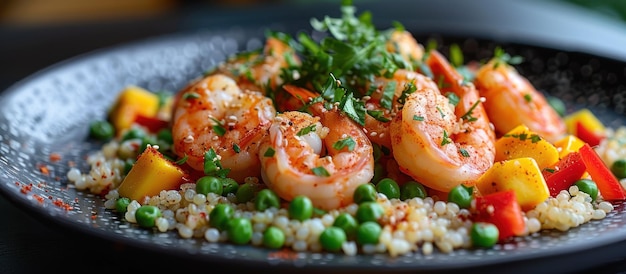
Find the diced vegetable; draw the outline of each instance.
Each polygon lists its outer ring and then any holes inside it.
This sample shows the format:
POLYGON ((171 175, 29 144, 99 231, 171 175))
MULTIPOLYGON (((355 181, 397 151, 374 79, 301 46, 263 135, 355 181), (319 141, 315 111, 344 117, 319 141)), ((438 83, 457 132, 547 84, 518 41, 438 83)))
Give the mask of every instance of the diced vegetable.
POLYGON ((492 223, 498 228, 499 234, 498 240, 502 241, 512 236, 522 235, 525 231, 525 222, 523 218, 521 209, 515 195, 515 191, 511 190, 503 191, 475 197, 475 206, 471 209, 473 210, 472 215, 475 222, 481 222, 492 223))
POLYGON ((182 169, 166 158, 154 147, 148 146, 139 157, 127 175, 122 182, 118 190, 121 197, 126 197, 141 202, 144 197, 158 195, 161 190, 170 190, 177 189, 181 184, 185 182, 185 173, 182 169))
POLYGON ((579 151, 587 171, 591 177, 596 183, 600 193, 604 199, 609 201, 614 200, 622 200, 626 199, 626 192, 619 181, 594 150, 589 144, 585 144, 579 151))
POLYGON ((111 109, 108 118, 114 126, 118 134, 122 133, 124 130, 129 128, 135 121, 138 115, 141 115, 145 117, 155 117, 159 109, 159 97, 155 94, 142 88, 135 86, 127 86, 119 95, 115 103, 111 109))
POLYGON ((136 117, 134 122, 146 128, 151 132, 156 133, 160 131, 161 129, 165 129, 169 126, 169 122, 156 117, 152 117, 144 115, 145 114, 137 113, 136 117))
POLYGON ((475 184, 481 196, 502 191, 511 190, 515 192, 517 200, 522 210, 529 210, 533 208, 538 204, 546 200, 550 195, 549 191, 543 176, 535 160, 529 157, 523 157, 505 161, 497 162, 480 177, 475 184))
POLYGON ((559 152, 559 158, 562 159, 569 153, 575 151, 577 151, 586 143, 574 135, 570 134, 567 135, 556 142, 554 144, 557 149, 559 152))
POLYGON ((562 190, 567 190, 570 186, 584 175, 586 170, 585 164, 582 160, 579 152, 575 151, 568 154, 553 166, 542 170, 542 172, 549 190, 552 197, 556 196, 562 190))
POLYGON ((596 146, 599 140, 605 138, 605 125, 588 109, 584 108, 568 115, 564 119, 568 133, 575 135, 583 141, 588 143, 592 146, 596 146))
POLYGON ((542 138, 536 133, 532 131, 525 125, 519 125, 504 135, 496 141, 496 152, 495 161, 501 161, 524 157, 530 157, 534 159, 541 170, 542 169, 553 165, 559 160, 559 153, 556 147, 546 140, 542 138))

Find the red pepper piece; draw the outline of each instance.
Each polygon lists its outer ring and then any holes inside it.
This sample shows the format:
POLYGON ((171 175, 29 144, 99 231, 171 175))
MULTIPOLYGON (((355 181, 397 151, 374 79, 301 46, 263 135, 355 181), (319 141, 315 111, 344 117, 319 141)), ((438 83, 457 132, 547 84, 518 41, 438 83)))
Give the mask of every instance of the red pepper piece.
POLYGON ((592 147, 599 145, 600 143, 605 137, 604 135, 596 132, 592 131, 586 127, 585 126, 581 121, 577 121, 576 124, 576 134, 578 138, 587 143, 592 147))
POLYGON ((473 218, 475 222, 486 222, 494 224, 499 229, 499 242, 510 237, 523 234, 525 230, 525 222, 523 218, 521 208, 516 198, 515 192, 512 190, 496 192, 487 195, 475 197, 475 206, 473 209, 473 218))
POLYGON ((592 147, 587 143, 580 148, 579 152, 589 174, 596 183, 599 191, 604 199, 609 201, 616 200, 622 200, 626 199, 626 192, 619 181, 602 160, 592 147))
POLYGON ((586 169, 584 162, 582 161, 580 153, 576 151, 568 153, 564 158, 560 159, 552 168, 541 170, 549 190, 552 197, 555 197, 562 190, 566 190, 579 179, 585 173, 586 169))
POLYGON ((155 117, 151 117, 139 114, 137 114, 135 118, 135 123, 136 123, 145 127, 151 132, 155 133, 162 129, 166 128, 169 126, 169 122, 155 117))

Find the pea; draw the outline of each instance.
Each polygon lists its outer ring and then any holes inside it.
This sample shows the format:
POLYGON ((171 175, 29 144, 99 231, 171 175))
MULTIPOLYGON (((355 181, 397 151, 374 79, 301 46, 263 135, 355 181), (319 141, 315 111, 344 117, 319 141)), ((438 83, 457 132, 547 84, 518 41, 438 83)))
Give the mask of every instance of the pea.
POLYGON ((278 208, 280 207, 280 199, 275 192, 270 189, 264 189, 260 191, 259 191, 255 199, 255 206, 256 210, 261 211, 263 211, 271 207, 278 208))
POLYGON ((222 180, 223 190, 222 195, 226 196, 226 195, 231 193, 236 194, 237 191, 239 187, 239 184, 234 179, 230 178, 223 178, 222 180))
POLYGON ((232 206, 228 204, 224 204, 220 203, 213 208, 209 214, 209 223, 212 227, 216 228, 221 231, 227 229, 227 226, 230 219, 233 218, 235 212, 232 206))
POLYGON ((499 236, 499 230, 494 224, 482 222, 477 222, 472 224, 470 234, 473 245, 478 247, 482 247, 489 248, 496 244, 498 240, 499 236))
POLYGON ((97 139, 102 140, 108 140, 113 138, 115 133, 115 130, 112 124, 107 121, 95 121, 90 124, 89 131, 90 136, 97 139))
POLYGON ((416 197, 424 199, 427 196, 425 187, 421 184, 415 181, 410 181, 403 184, 400 188, 400 199, 402 200, 406 200, 411 199, 416 197))
POLYGON ((128 174, 134 165, 134 164, 136 161, 136 160, 132 158, 127 158, 129 159, 124 160, 124 174, 128 174))
POLYGON ((626 159, 618 159, 612 164, 610 170, 611 168, 612 173, 619 179, 621 179, 626 178, 626 159))
POLYGON ((376 202, 365 202, 360 204, 358 208, 356 213, 356 217, 357 221, 361 223, 369 221, 375 222, 384 214, 384 210, 381 205, 376 202))
POLYGON ((377 192, 375 187, 371 184, 360 184, 355 190, 353 195, 353 199, 355 203, 360 204, 364 202, 372 201, 376 201, 377 199, 377 192))
POLYGON ((233 218, 228 221, 228 236, 231 242, 238 244, 246 244, 252 239, 253 229, 252 225, 250 220, 245 218, 237 217, 238 218, 233 218))
POLYGON ((469 208, 471 204, 471 201, 473 197, 473 187, 469 187, 461 184, 453 188, 448 194, 448 201, 451 202, 455 203, 461 208, 469 208))
POLYGON ((575 182, 574 185, 576 185, 580 191, 586 193, 591 197, 592 201, 595 201, 598 195, 598 189, 597 185, 594 181, 587 179, 580 179, 575 182))
POLYGON ((122 141, 124 141, 134 139, 143 139, 146 135, 146 134, 142 129, 136 128, 131 128, 127 132, 126 131, 122 137, 122 141))
POLYGON ((385 167, 380 163, 376 163, 374 166, 374 175, 371 181, 370 182, 374 184, 376 184, 382 179, 386 176, 386 174, 385 167))
POLYGON ((344 230, 347 236, 350 237, 354 236, 357 230, 358 224, 357 220, 350 214, 345 212, 343 212, 336 217, 333 223, 333 226, 338 227, 344 230))
POLYGON ((196 192, 202 194, 206 195, 209 193, 214 193, 218 195, 222 195, 223 191, 223 185, 221 179, 217 177, 211 176, 203 176, 196 181, 196 192))
POLYGON ((263 234, 263 245, 268 248, 277 249, 281 248, 284 244, 285 240, 285 236, 284 232, 280 229, 274 226, 271 226, 267 228, 263 234))
POLYGON ((156 135, 158 140, 162 140, 164 142, 168 144, 173 144, 173 138, 172 133, 170 129, 162 129, 158 131, 156 135))
POLYGON ((328 251, 335 252, 341 250, 342 244, 348 239, 344 230, 338 227, 331 226, 326 228, 319 236, 319 241, 323 248, 328 251))
POLYGON ((556 97, 552 96, 548 96, 547 98, 548 104, 560 115, 558 116, 564 117, 566 113, 566 107, 563 101, 560 99, 556 97))
POLYGON ((254 197, 257 191, 257 185, 256 185, 252 183, 244 183, 238 187, 237 192, 236 190, 236 195, 238 203, 245 203, 251 201, 254 197))
POLYGON ((357 228, 356 235, 356 241, 360 244, 377 244, 379 240, 379 237, 382 231, 381 226, 376 222, 368 221, 363 223, 357 228))
POLYGON ((313 213, 313 205, 311 199, 306 196, 302 195, 298 195, 290 202, 288 207, 288 211, 290 218, 302 221, 305 220, 310 219, 313 213))
POLYGON ((137 209, 135 213, 135 217, 137 222, 141 227, 150 228, 155 226, 155 222, 158 217, 162 216, 159 208, 155 206, 147 205, 143 205, 137 209))
POLYGON ((396 199, 400 198, 400 189, 398 183, 394 180, 390 178, 385 178, 381 180, 380 180, 378 184, 376 186, 377 191, 381 193, 386 195, 388 199, 396 199))
POLYGON ((127 208, 131 201, 129 198, 125 197, 120 197, 120 198, 116 200, 115 207, 117 212, 122 213, 122 214, 127 212, 127 208))

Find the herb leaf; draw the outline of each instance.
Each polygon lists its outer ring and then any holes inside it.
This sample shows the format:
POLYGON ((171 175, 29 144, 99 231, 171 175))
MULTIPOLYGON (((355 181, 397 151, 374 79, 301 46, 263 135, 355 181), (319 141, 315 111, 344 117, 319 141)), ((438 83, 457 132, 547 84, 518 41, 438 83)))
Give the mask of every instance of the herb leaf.
POLYGON ((353 137, 347 137, 347 138, 339 140, 333 144, 333 148, 339 150, 344 149, 342 148, 347 147, 348 151, 353 151, 356 145, 356 142, 351 138, 353 137))

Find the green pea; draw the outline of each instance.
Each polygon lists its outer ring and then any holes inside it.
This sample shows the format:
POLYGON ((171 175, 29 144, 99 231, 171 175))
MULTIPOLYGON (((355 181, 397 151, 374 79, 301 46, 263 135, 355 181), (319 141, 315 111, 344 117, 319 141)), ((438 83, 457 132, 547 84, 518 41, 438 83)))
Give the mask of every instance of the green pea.
POLYGON ((376 163, 374 166, 374 175, 371 181, 370 180, 371 183, 376 185, 378 182, 386 176, 386 171, 384 166, 380 163, 376 163))
POLYGON ((113 138, 115 134, 115 130, 112 124, 107 121, 101 120, 103 121, 95 121, 90 124, 89 131, 90 136, 97 139, 102 140, 109 140, 113 138))
POLYGON ((263 211, 271 207, 278 208, 280 207, 280 199, 275 192, 270 189, 263 189, 257 193, 255 200, 255 206, 256 210, 261 211, 263 211))
POLYGON ((547 99, 548 103, 559 115, 559 116, 564 117, 566 114, 566 107, 563 101, 560 99, 556 97, 552 96, 549 96, 545 99, 547 99))
POLYGON ((378 184, 376 186, 377 191, 381 193, 386 195, 388 199, 396 199, 400 198, 400 188, 397 182, 394 180, 390 178, 385 178, 381 180, 380 180, 378 184))
POLYGON ((233 207, 230 205, 221 203, 214 206, 214 207, 209 214, 209 225, 221 231, 226 230, 229 220, 233 218, 235 212, 233 207))
POLYGON ((357 221, 351 214, 344 212, 343 212, 336 217, 333 223, 333 226, 343 229, 348 237, 352 237, 352 236, 356 235, 356 231, 358 226, 358 222, 357 221))
POLYGON ((360 184, 355 190, 353 196, 354 203, 359 204, 370 201, 376 201, 377 199, 377 192, 375 187, 371 184, 360 184))
POLYGON ((499 236, 499 230, 494 224, 482 222, 477 222, 472 224, 470 234, 472 242, 474 246, 488 248, 493 247, 497 243, 499 236))
POLYGON ((125 197, 121 197, 116 200, 115 207, 117 212, 122 213, 122 214, 127 212, 127 208, 131 201, 129 198, 125 197))
POLYGON ((155 226, 155 222, 158 217, 162 216, 159 208, 155 206, 147 205, 143 205, 137 209, 135 213, 135 217, 137 222, 141 227, 150 228, 155 226))
POLYGON ((319 236, 319 241, 322 247, 326 250, 332 252, 336 252, 342 249, 342 244, 348 239, 344 230, 338 227, 331 226, 326 228, 319 236))
POLYGON ((124 160, 124 174, 128 174, 134 165, 134 164, 136 161, 136 160, 132 158, 127 158, 129 159, 124 160))
POLYGON ((298 195, 290 202, 288 207, 288 211, 290 218, 302 221, 306 220, 311 218, 313 213, 313 205, 311 199, 306 196, 302 195, 298 195))
POLYGON ((285 240, 285 236, 284 232, 280 229, 274 226, 271 226, 267 228, 263 234, 263 244, 265 247, 273 249, 277 249, 281 248, 284 244, 285 240))
POLYGON ((626 159, 618 159, 612 164, 610 170, 611 168, 612 173, 619 179, 621 179, 626 178, 626 159))
POLYGON ((473 196, 473 187, 469 187, 462 184, 458 185, 449 191, 448 196, 448 201, 451 202, 455 203, 461 208, 468 208, 470 207, 473 196))
POLYGON ((132 128, 127 131, 126 131, 122 137, 122 141, 124 141, 134 139, 143 139, 146 135, 145 131, 141 129, 137 128, 132 128))
POLYGON ((218 195, 222 195, 223 191, 223 185, 221 180, 219 177, 209 176, 203 176, 196 181, 196 192, 202 194, 206 195, 209 193, 214 193, 218 195))
POLYGON ((251 201, 254 197, 258 189, 258 186, 252 183, 245 183, 241 185, 237 189, 236 193, 237 201, 239 203, 245 203, 251 201))
POLYGON ((357 243, 362 244, 377 244, 379 240, 379 237, 382 232, 382 228, 377 222, 367 221, 359 225, 356 232, 356 239, 357 243))
POLYGON ((222 181, 223 187, 223 191, 222 195, 226 196, 226 195, 231 193, 236 194, 237 191, 239 187, 239 184, 234 179, 230 178, 223 178, 222 181))
POLYGON ((376 202, 365 202, 360 204, 358 208, 356 213, 356 217, 357 221, 361 223, 365 222, 370 221, 376 222, 379 218, 383 216, 384 210, 382 206, 376 202))
POLYGON ((405 200, 411 199, 416 197, 424 199, 427 196, 425 187, 421 184, 415 181, 410 181, 403 184, 400 188, 400 199, 404 201, 405 200))
POLYGON ((173 138, 171 130, 166 128, 167 129, 162 129, 158 131, 156 135, 158 140, 162 140, 164 142, 168 144, 173 144, 173 138))
POLYGON ((597 185, 594 181, 587 179, 579 179, 581 180, 577 180, 574 184, 578 187, 579 191, 586 193, 591 197, 592 201, 595 201, 598 195, 598 190, 599 192, 597 185))
POLYGON ((237 217, 238 218, 233 218, 228 221, 228 236, 230 241, 236 244, 246 244, 252 239, 253 229, 252 225, 250 220, 245 218, 237 217))

